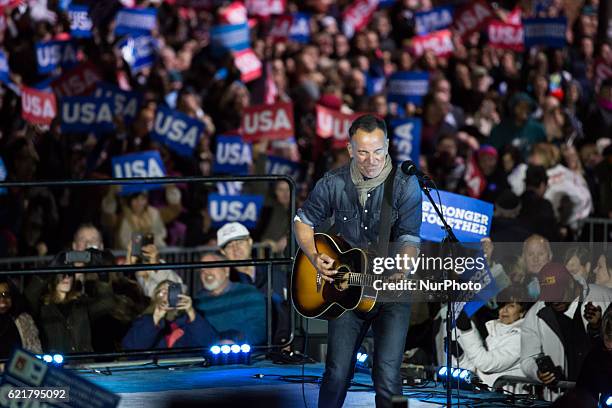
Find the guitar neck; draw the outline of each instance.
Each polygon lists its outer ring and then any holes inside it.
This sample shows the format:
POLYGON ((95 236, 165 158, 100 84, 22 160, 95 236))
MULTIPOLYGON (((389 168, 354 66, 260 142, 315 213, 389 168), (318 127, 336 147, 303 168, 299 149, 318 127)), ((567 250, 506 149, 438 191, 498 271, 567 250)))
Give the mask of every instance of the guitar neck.
POLYGON ((383 283, 388 282, 394 282, 398 279, 393 279, 389 276, 383 276, 379 275, 350 272, 349 277, 348 284, 352 286, 362 286, 373 287, 375 281, 382 281, 383 283))

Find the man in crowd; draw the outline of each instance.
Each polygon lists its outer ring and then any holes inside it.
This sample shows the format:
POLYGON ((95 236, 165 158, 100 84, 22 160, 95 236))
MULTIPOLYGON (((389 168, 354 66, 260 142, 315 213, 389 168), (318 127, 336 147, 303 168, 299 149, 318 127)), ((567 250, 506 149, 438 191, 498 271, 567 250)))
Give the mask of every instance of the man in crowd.
MULTIPOLYGON (((200 272, 200 278, 203 288, 197 295, 194 300, 195 309, 202 313, 219 334, 219 338, 223 341, 240 343, 245 342, 252 344, 264 344, 266 340, 266 325, 265 300, 262 294, 251 285, 229 281, 230 271, 228 267, 215 267, 213 268, 203 268, 200 272)), ((226 257, 218 253, 207 253, 200 258, 202 262, 226 260, 226 257)))

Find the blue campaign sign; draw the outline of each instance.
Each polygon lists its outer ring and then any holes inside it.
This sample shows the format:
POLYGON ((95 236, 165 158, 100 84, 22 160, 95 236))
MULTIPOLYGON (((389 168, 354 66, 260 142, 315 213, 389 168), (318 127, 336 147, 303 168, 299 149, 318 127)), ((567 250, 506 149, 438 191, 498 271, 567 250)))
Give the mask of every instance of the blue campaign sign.
POLYGON ((380 0, 378 4, 378 7, 379 9, 386 8, 393 6, 396 2, 398 0, 380 0))
POLYGON ((382 93, 386 84, 386 78, 383 76, 375 76, 368 74, 366 76, 366 87, 367 95, 370 96, 376 95, 382 93))
POLYGON ((263 203, 264 197, 259 195, 224 196, 217 194, 208 194, 208 208, 212 221, 213 226, 219 227, 229 222, 239 222, 248 228, 253 228, 256 226, 263 203))
MULTIPOLYGON (((146 151, 125 155, 112 157, 111 161, 113 176, 115 178, 138 178, 161 177, 166 177, 166 172, 165 167, 158 151, 146 151)), ((124 184, 122 187, 122 194, 130 194, 153 189, 159 188, 163 185, 157 184, 124 184)))
POLYGON ((249 166, 252 162, 252 144, 243 142, 241 136, 218 136, 215 156, 215 160, 213 166, 213 172, 217 174, 222 174, 243 175, 248 174, 249 166))
POLYGON ((47 74, 59 67, 67 67, 78 63, 77 54, 77 46, 72 41, 66 40, 68 41, 54 41, 40 42, 36 43, 36 54, 39 74, 47 74))
POLYGON ((249 29, 247 23, 242 24, 228 25, 217 25, 213 27, 210 32, 212 52, 216 55, 220 55, 226 52, 235 52, 244 50, 250 47, 249 29))
MULTIPOLYGON (((468 197, 443 191, 439 191, 442 204, 442 211, 448 224, 453 230, 457 238, 461 242, 480 242, 481 239, 489 235, 493 213, 493 204, 468 197)), ((441 242, 445 237, 445 233, 442 228, 442 224, 432 205, 423 192, 422 209, 422 222, 420 234, 422 239, 428 240, 436 242, 441 242)))
POLYGON ((70 22, 71 36, 74 38, 92 38, 92 33, 93 23, 89 17, 88 8, 87 6, 79 5, 70 5, 68 9, 68 14, 70 22))
POLYGON ((98 98, 90 96, 78 96, 76 97, 65 97, 60 100, 60 112, 61 128, 63 132, 85 132, 102 133, 110 131, 114 129, 113 113, 113 101, 109 98, 98 98))
POLYGON ((305 44, 310 41, 310 14, 306 13, 293 13, 293 17, 292 24, 289 31, 289 39, 295 42, 305 44))
POLYGON ((156 113, 153 129, 151 135, 153 139, 167 146, 181 156, 192 156, 195 149, 204 131, 205 127, 204 123, 181 112, 160 106, 156 113))
POLYGON ((6 54, 2 51, 0 51, 0 81, 4 83, 9 83, 10 81, 9 73, 10 71, 6 54))
POLYGON ((127 34, 150 34, 157 24, 157 9, 153 8, 134 9, 128 8, 122 8, 117 14, 116 19, 115 34, 119 36, 127 34))
POLYGON ((422 35, 449 27, 453 22, 453 6, 446 6, 444 7, 437 7, 428 11, 415 13, 415 23, 417 35, 422 35))
POLYGON ((131 72, 135 73, 138 72, 144 68, 150 67, 155 61, 158 46, 155 39, 149 35, 129 35, 122 39, 117 45, 123 58, 130 67, 131 72))
POLYGON ((243 181, 228 181, 226 182, 217 182, 216 184, 217 190, 219 195, 226 196, 236 196, 242 193, 243 181))
POLYGON ((271 175, 285 175, 290 177, 294 179, 294 180, 298 180, 300 176, 300 163, 295 162, 285 159, 281 157, 272 156, 268 156, 266 163, 266 174, 271 175))
POLYGON ((391 102, 396 102, 400 104, 413 103, 416 105, 421 105, 423 96, 428 92, 429 78, 429 74, 426 72, 420 72, 402 71, 394 74, 389 78, 388 87, 388 100, 391 102))
MULTIPOLYGON (((7 174, 7 172, 6 167, 2 158, 1 156, 0 159, 0 181, 2 181, 6 180, 7 174)), ((0 195, 5 194, 6 194, 7 190, 6 188, 0 187, 0 195)))
POLYGON ((393 158, 395 162, 402 162, 406 160, 411 160, 416 163, 419 162, 422 122, 420 118, 408 118, 406 119, 396 119, 391 121, 393 154, 393 158))
POLYGON ((541 45, 556 48, 561 48, 566 46, 566 35, 567 21, 565 17, 560 17, 558 18, 530 18, 522 20, 524 35, 524 44, 525 48, 541 45))
POLYGON ((70 371, 56 366, 48 365, 44 361, 21 349, 16 349, 6 366, 4 374, 0 383, 0 406, 13 407, 21 406, 60 407, 83 407, 114 408, 118 406, 120 397, 70 371), (64 389, 65 393, 56 393, 53 402, 45 402, 27 399, 19 400, 7 397, 10 391, 16 389, 24 390, 30 388, 59 388, 64 389))
POLYGON ((113 115, 123 117, 125 124, 129 124, 135 120, 141 101, 141 95, 139 92, 129 91, 125 91, 112 84, 103 82, 99 84, 93 95, 97 98, 110 98, 113 102, 113 115))

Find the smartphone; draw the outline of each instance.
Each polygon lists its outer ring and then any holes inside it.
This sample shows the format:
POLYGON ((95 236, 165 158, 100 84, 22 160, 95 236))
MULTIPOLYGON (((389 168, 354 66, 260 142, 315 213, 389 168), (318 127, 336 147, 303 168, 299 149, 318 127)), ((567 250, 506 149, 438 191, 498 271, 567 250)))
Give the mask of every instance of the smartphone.
POLYGON ((549 355, 542 355, 538 357, 536 357, 536 363, 538 367, 538 370, 543 373, 547 372, 552 373, 556 373, 556 367, 553 362, 549 355))
POLYGON ((142 257, 143 235, 142 233, 137 232, 133 232, 132 234, 131 247, 131 255, 140 258, 142 257))
POLYGON ((176 308, 178 303, 179 297, 178 295, 182 294, 182 284, 173 282, 169 284, 168 289, 168 306, 172 308, 176 308))
POLYGON ((91 253, 88 251, 67 251, 66 254, 65 260, 65 264, 70 264, 80 262, 78 263, 82 263, 89 264, 91 261, 91 253))

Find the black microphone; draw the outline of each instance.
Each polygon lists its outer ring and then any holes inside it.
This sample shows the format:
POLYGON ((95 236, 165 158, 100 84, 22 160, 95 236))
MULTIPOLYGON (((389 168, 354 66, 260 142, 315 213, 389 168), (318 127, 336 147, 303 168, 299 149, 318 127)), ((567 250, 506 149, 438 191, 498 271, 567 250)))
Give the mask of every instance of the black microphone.
POLYGON ((429 177, 419 170, 414 162, 410 160, 405 160, 401 165, 401 169, 403 173, 410 176, 410 175, 414 175, 418 177, 420 179, 429 179, 429 177))

